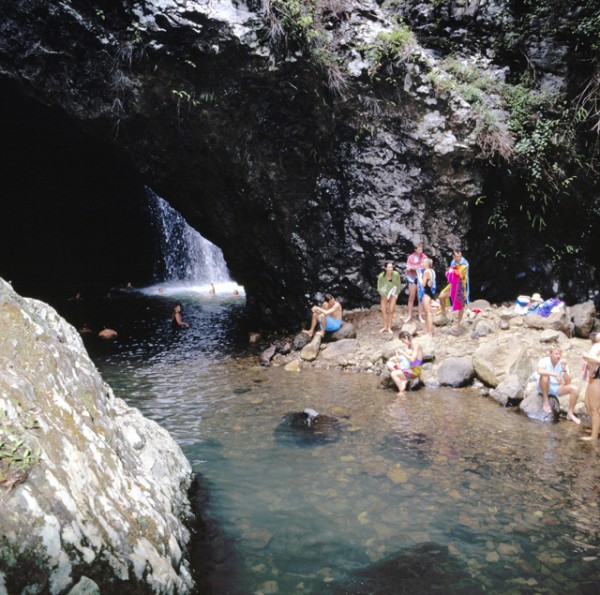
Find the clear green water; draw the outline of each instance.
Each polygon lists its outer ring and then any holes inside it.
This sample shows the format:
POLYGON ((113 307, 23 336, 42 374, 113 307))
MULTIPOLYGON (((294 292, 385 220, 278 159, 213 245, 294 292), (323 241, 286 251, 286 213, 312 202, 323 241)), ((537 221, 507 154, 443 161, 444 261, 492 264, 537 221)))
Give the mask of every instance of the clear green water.
POLYGON ((578 440, 581 431, 569 422, 549 425, 530 420, 468 390, 423 390, 398 400, 393 392, 379 390, 374 376, 305 369, 298 373, 256 366, 256 356, 245 354, 242 304, 233 300, 221 301, 189 297, 183 311, 193 327, 182 333, 172 333, 166 316, 168 300, 128 300, 117 307, 127 311, 128 326, 118 343, 107 346, 88 341, 93 357, 115 393, 166 428, 180 444, 196 472, 201 473, 210 493, 207 514, 213 524, 208 547, 196 560, 203 573, 201 593, 600 593, 599 449, 578 440), (289 414, 309 407, 339 420, 325 443, 309 443, 289 425, 289 414))

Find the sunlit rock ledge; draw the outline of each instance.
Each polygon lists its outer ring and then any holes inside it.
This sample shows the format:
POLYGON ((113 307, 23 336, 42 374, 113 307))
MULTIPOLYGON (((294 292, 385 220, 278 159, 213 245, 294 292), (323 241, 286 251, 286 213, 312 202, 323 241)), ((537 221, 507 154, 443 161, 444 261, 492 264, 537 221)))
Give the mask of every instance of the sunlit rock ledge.
POLYGON ((44 592, 57 593, 78 592, 125 592, 186 593, 194 586, 184 553, 190 536, 184 522, 191 514, 186 494, 191 476, 191 467, 171 435, 113 394, 93 365, 76 330, 46 304, 19 296, 0 278, 0 496, 3 510, 0 516, 0 593, 44 592))

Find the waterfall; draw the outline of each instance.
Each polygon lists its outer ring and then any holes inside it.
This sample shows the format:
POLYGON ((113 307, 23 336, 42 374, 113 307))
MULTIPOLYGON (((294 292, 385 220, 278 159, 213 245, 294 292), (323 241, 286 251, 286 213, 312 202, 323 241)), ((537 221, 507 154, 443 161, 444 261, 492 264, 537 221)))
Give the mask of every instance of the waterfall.
POLYGON ((160 239, 159 260, 157 264, 157 277, 161 278, 161 282, 195 287, 208 286, 212 283, 220 285, 233 283, 221 250, 188 225, 183 216, 152 190, 147 187, 148 202, 155 221, 160 239))

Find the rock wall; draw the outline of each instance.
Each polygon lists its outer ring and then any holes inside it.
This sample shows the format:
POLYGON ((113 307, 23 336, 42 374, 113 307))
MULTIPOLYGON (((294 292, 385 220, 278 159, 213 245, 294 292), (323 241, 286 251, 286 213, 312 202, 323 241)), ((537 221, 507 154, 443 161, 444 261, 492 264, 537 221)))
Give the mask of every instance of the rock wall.
MULTIPOLYGON (((490 228, 496 206, 523 191, 505 167, 495 168, 481 157, 481 114, 466 99, 444 59, 448 47, 467 53, 453 64, 480 68, 493 81, 521 75, 503 64, 504 29, 519 21, 518 10, 499 2, 382 2, 363 0, 327 4, 321 34, 326 41, 312 53, 275 19, 271 2, 216 0, 210 2, 173 0, 99 2, 92 6, 76 0, 53 3, 21 0, 1 10, 0 74, 23 94, 63 111, 76 128, 111 144, 134 164, 146 183, 178 209, 195 228, 222 248, 235 279, 246 287, 249 310, 266 324, 279 325, 305 318, 308 306, 323 290, 338 294, 349 307, 370 304, 375 297, 374 280, 386 258, 403 262, 417 240, 423 242, 441 272, 454 245, 461 244, 473 267, 473 293, 501 299, 524 292, 562 293, 575 273, 572 259, 595 242, 591 227, 584 247, 581 235, 568 230, 558 243, 572 247, 561 283, 552 277, 557 253, 547 248, 547 237, 531 238, 529 222, 490 228), (398 23, 403 15, 416 33, 410 37, 398 23), (474 218, 474 208, 486 194, 485 208, 474 218)), ((539 32, 527 45, 539 70, 554 61, 541 59, 555 46, 539 42, 539 32)), ((507 114, 493 93, 485 93, 490 117, 503 124, 507 114)), ((301 22, 297 15, 288 14, 288 28, 301 22)), ((552 65, 553 81, 567 71, 552 65)), ((515 201, 514 221, 524 218, 515 201)), ((555 221, 565 221, 561 211, 555 221)))
POLYGON ((113 395, 89 359, 78 333, 45 304, 18 296, 6 282, 0 279, 0 495, 2 502, 0 524, 0 591, 4 593, 45 592, 56 594, 72 592, 185 593, 193 587, 185 552, 190 535, 183 522, 191 516, 186 492, 191 480, 191 467, 170 434, 113 395))

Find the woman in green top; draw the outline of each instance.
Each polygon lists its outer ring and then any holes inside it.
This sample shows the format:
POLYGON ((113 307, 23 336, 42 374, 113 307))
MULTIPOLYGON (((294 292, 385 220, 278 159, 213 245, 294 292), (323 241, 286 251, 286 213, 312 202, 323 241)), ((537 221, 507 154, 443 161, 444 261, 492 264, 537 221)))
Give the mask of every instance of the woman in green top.
POLYGON ((396 302, 402 288, 400 275, 398 271, 394 270, 394 266, 392 262, 386 262, 383 272, 379 273, 377 287, 380 298, 381 309, 384 325, 379 332, 387 332, 392 333, 392 328, 396 302))

